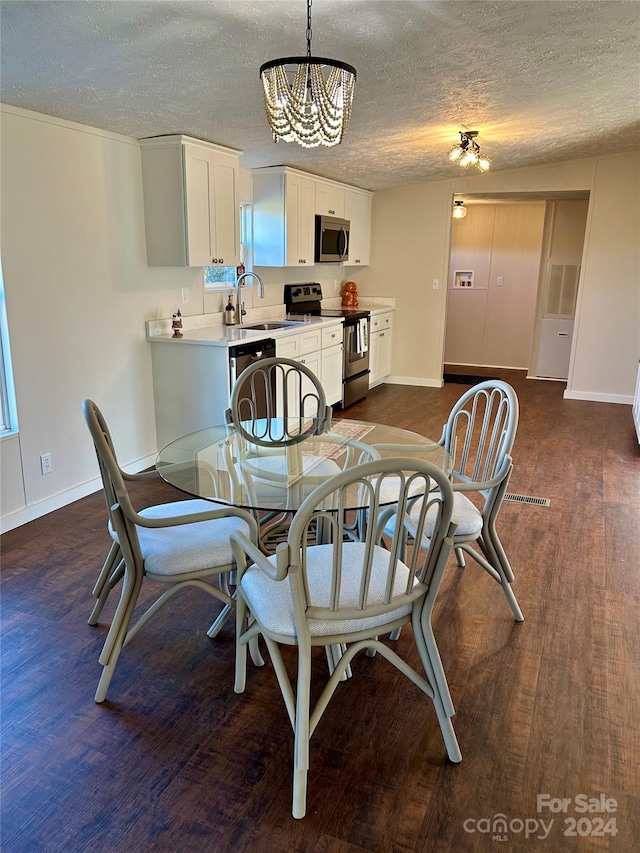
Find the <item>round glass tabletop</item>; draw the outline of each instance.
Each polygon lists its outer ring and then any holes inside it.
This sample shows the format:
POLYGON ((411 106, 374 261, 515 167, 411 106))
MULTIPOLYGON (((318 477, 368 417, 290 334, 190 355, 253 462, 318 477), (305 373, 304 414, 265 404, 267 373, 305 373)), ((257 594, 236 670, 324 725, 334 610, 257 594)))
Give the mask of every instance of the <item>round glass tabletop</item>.
MULTIPOLYGON (((170 443, 158 455, 155 468, 166 482, 191 495, 246 509, 282 513, 294 513, 314 488, 336 473, 378 458, 405 457, 427 461, 448 473, 451 469, 451 458, 443 448, 432 440, 415 432, 391 426, 347 419, 335 420, 328 431, 315 435, 309 431, 308 420, 297 424, 290 418, 284 429, 290 437, 299 428, 301 439, 283 446, 276 441, 271 444, 263 438, 270 430, 262 430, 260 444, 249 441, 242 433, 226 423, 186 435, 170 443)), ((355 485, 347 497, 349 509, 363 509, 362 490, 355 485)), ((387 502, 392 505, 395 501, 392 489, 387 502)), ((283 429, 273 429, 272 435, 281 435, 283 429)))

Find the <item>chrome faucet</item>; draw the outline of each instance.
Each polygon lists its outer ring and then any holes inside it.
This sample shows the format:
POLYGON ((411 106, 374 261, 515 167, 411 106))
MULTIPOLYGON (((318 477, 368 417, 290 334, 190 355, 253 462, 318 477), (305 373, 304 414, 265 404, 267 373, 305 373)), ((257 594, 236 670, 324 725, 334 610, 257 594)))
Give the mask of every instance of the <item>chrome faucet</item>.
POLYGON ((254 277, 258 283, 258 293, 260 298, 264 300, 264 285, 260 277, 256 273, 250 272, 245 272, 238 276, 235 285, 237 292, 237 310, 236 308, 237 323, 242 325, 244 315, 246 315, 246 311, 244 307, 244 302, 240 302, 240 289, 241 283, 246 277, 254 277))

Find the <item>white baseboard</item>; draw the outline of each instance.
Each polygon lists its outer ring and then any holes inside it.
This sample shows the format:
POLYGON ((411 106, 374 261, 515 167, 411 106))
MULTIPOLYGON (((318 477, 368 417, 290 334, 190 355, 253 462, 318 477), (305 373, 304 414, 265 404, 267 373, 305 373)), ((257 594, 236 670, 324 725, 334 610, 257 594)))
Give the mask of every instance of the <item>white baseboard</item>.
POLYGON ((411 386, 428 387, 440 388, 443 387, 443 383, 442 379, 435 379, 415 377, 390 376, 385 381, 390 384, 407 385, 411 386))
MULTIPOLYGON (((98 477, 12 513, 0 519, 0 534, 5 533, 83 498, 102 489, 102 479, 98 477)), ((124 467, 126 473, 136 473, 154 465, 156 456, 152 455, 124 467)))
POLYGON ((633 395, 616 395, 593 392, 581 391, 569 391, 565 390, 564 395, 564 399, 579 400, 597 402, 633 405, 633 395))

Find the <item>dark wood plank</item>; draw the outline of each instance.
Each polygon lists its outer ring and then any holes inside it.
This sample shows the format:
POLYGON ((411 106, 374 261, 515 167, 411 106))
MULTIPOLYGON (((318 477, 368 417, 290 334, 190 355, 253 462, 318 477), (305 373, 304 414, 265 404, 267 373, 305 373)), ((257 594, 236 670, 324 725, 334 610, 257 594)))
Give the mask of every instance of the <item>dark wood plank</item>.
MULTIPOLYGON (((105 704, 97 707, 92 700, 100 669, 97 660, 117 598, 112 596, 97 627, 85 624, 92 606, 91 589, 109 545, 102 494, 93 495, 2 536, 2 847, 12 853, 175 851, 302 851, 324 853, 511 850, 556 853, 560 850, 633 851, 640 836, 640 720, 638 715, 640 624, 640 458, 628 406, 563 400, 563 383, 527 381, 522 371, 499 371, 517 390, 522 408, 510 492, 551 498, 551 507, 505 503, 498 527, 516 575, 514 587, 527 621, 516 626, 500 588, 471 559, 463 570, 451 561, 437 602, 434 625, 457 713, 453 720, 464 757, 459 766, 449 764, 431 704, 381 657, 357 659, 354 678, 339 688, 312 741, 307 818, 296 822, 290 815, 293 736, 270 662, 261 670, 250 665, 246 693, 233 693, 233 623, 212 642, 205 633, 219 605, 193 589, 177 597, 125 648, 105 704), (617 800, 618 836, 564 838, 563 819, 577 813, 538 815, 535 800, 541 792, 560 798, 604 794, 617 800), (511 819, 555 818, 548 839, 511 832, 507 844, 493 842, 490 834, 465 831, 465 822, 492 818, 501 812, 511 819)), ((382 386, 340 416, 403 426, 437 439, 451 406, 465 388, 451 384, 439 389, 382 386)), ((185 497, 158 481, 132 490, 139 506, 185 497)), ((411 630, 404 630, 396 646, 416 666, 418 661, 411 630)), ((295 651, 286 655, 291 673, 295 668, 295 651)), ((320 649, 315 658, 320 674, 325 670, 320 649)))

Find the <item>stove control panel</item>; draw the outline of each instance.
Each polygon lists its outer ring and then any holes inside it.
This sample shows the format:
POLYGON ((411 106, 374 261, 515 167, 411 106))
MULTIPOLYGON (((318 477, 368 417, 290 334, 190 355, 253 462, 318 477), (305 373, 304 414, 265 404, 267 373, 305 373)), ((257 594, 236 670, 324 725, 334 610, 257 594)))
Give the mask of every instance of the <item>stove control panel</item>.
POLYGON ((319 302, 322 298, 322 291, 320 283, 301 283, 299 284, 289 284, 285 285, 284 299, 285 305, 290 305, 302 302, 319 302))

